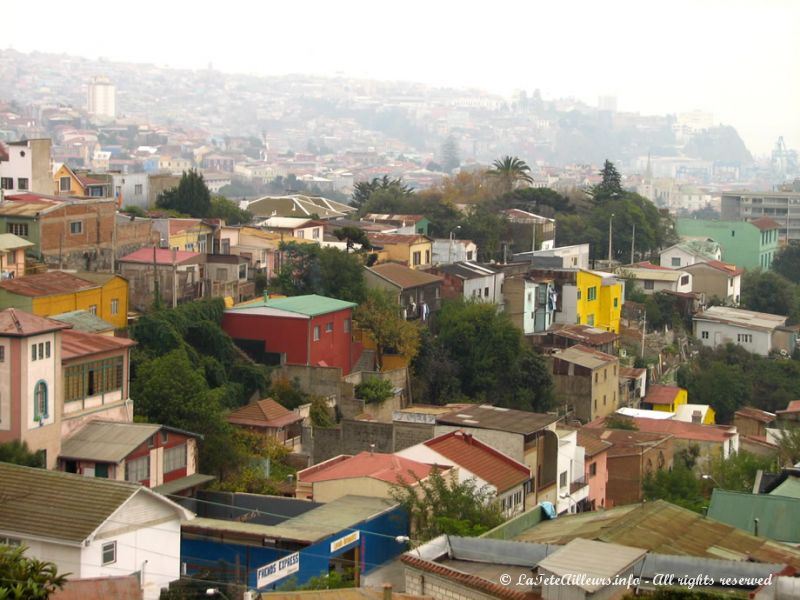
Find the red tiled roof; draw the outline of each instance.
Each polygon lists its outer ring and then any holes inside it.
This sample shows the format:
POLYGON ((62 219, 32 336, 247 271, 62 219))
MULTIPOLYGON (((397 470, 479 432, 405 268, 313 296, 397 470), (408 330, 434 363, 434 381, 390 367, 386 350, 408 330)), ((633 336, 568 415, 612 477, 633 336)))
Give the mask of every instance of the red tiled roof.
POLYGON ((302 416, 286 408, 271 398, 267 398, 251 403, 232 412, 227 418, 228 422, 233 424, 253 426, 267 428, 279 428, 289 424, 303 420, 302 416))
POLYGON ((616 456, 636 454, 641 454, 653 447, 673 437, 669 434, 619 429, 605 429, 605 419, 599 419, 588 424, 580 430, 585 434, 613 444, 608 451, 608 456, 616 456))
POLYGON ((680 391, 682 389, 676 386, 656 385, 651 385, 643 401, 645 403, 667 405, 672 404, 680 391))
POLYGON ((6 195, 4 200, 9 201, 27 203, 40 203, 50 205, 54 205, 63 202, 64 198, 60 197, 29 192, 27 193, 22 193, 6 195))
POLYGON ((0 311, 0 336, 21 337, 25 337, 67 328, 71 326, 69 324, 60 322, 45 318, 13 308, 9 308, 4 310, 0 311))
POLYGON ((788 402, 787 409, 775 411, 779 414, 784 413, 793 413, 800 412, 800 400, 796 400, 788 402))
POLYGON ((79 175, 75 176, 84 187, 89 186, 103 185, 107 185, 107 182, 88 177, 79 175))
POLYGON ((735 415, 741 416, 759 421, 765 423, 769 423, 775 420, 775 414, 753 407, 745 406, 736 411, 735 415))
MULTIPOLYGON (((169 265, 173 264, 173 250, 169 249, 140 248, 139 250, 118 259, 118 262, 127 262, 152 264, 154 261, 154 251, 155 253, 155 262, 160 265, 169 265)), ((182 251, 174 251, 175 261, 176 264, 190 263, 194 262, 193 259, 197 259, 202 255, 196 252, 182 251)))
POLYGON ((425 442, 426 446, 452 461, 459 466, 473 473, 494 487, 501 493, 529 479, 531 475, 529 468, 494 449, 490 446, 481 442, 462 430, 457 430, 425 442))
POLYGON ((644 269, 656 270, 673 271, 674 269, 654 264, 648 261, 643 261, 641 262, 635 263, 631 266, 644 269))
POLYGON ((83 357, 106 352, 123 350, 136 345, 135 341, 129 339, 78 331, 68 329, 63 332, 62 339, 62 361, 83 357))
POLYGON ((761 218, 754 219, 749 222, 756 226, 760 231, 766 231, 780 228, 780 224, 774 220, 768 217, 759 217, 761 218))
POLYGON ((516 590, 511 586, 499 584, 475 575, 465 573, 425 559, 419 558, 410 554, 405 554, 400 557, 401 562, 413 568, 437 575, 479 592, 483 595, 508 600, 535 600, 542 597, 533 592, 524 592, 516 590))
POLYGON ((681 439, 717 442, 721 443, 731 438, 735 433, 731 427, 726 426, 708 425, 678 421, 670 419, 655 419, 636 417, 632 419, 641 432, 652 433, 669 434, 676 438, 681 439))
POLYGON ((609 441, 603 440, 592 434, 588 433, 581 429, 577 433, 577 445, 585 449, 585 456, 590 457, 598 454, 611 448, 613 444, 609 441))
POLYGON ((326 467, 324 463, 315 466, 298 473, 298 481, 313 483, 317 482, 362 477, 377 479, 391 484, 412 483, 427 477, 435 467, 391 454, 371 453, 366 451, 357 455, 337 461, 326 467))
POLYGON ((711 267, 717 270, 724 272, 730 276, 735 276, 740 275, 744 273, 744 269, 740 268, 733 264, 726 263, 716 260, 711 260, 701 264, 706 264, 711 267))
POLYGON ((69 273, 58 271, 48 271, 48 272, 11 279, 0 282, 0 287, 10 293, 31 297, 47 296, 68 293, 98 287, 98 284, 81 278, 69 273))

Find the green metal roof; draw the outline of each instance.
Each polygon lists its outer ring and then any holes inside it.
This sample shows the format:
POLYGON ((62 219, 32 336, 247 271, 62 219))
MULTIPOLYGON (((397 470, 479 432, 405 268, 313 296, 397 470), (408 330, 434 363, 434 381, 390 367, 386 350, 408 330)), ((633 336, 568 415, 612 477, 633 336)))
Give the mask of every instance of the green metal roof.
POLYGON ((102 332, 113 331, 114 327, 112 324, 106 321, 86 310, 76 310, 48 317, 52 319, 73 325, 73 330, 91 333, 98 333, 102 332))
POLYGON ((356 308, 357 304, 332 298, 316 295, 306 295, 284 298, 275 298, 267 300, 253 301, 247 303, 228 310, 242 310, 265 307, 277 309, 304 315, 311 317, 330 313, 349 308, 356 308))
POLYGON ((138 484, 88 477, 61 472, 24 467, 8 463, 0 463, 0 532, 12 536, 32 536, 63 541, 79 545, 99 527, 126 501, 142 487, 138 484))
POLYGON ((768 539, 793 544, 800 543, 800 520, 796 518, 800 512, 800 499, 790 497, 767 494, 755 494, 725 490, 714 488, 708 512, 708 517, 768 539), (756 519, 758 520, 758 532, 754 531, 756 519))
POLYGON ((800 499, 800 478, 794 477, 789 477, 769 493, 771 495, 795 498, 800 499))

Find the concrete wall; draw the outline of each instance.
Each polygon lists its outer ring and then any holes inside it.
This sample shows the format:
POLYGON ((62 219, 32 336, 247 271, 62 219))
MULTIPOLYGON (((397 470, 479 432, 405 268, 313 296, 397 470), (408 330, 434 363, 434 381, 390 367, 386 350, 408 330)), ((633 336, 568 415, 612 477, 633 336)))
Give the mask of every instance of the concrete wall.
POLYGON ((694 334, 703 346, 714 348, 729 342, 739 345, 750 352, 767 356, 771 349, 771 333, 763 331, 738 327, 734 325, 700 320, 695 320, 693 324, 694 334), (753 341, 745 341, 746 338, 740 338, 739 335, 750 335, 753 341), (703 332, 708 332, 705 338, 703 332))
POLYGON ((405 570, 405 590, 406 594, 430 596, 435 600, 495 600, 494 596, 463 585, 447 577, 411 568, 406 565, 405 570))
POLYGON ((524 437, 519 434, 494 430, 475 428, 466 428, 462 426, 435 425, 434 435, 437 437, 446 433, 462 429, 467 431, 477 439, 502 452, 517 461, 527 464, 524 445, 524 437))

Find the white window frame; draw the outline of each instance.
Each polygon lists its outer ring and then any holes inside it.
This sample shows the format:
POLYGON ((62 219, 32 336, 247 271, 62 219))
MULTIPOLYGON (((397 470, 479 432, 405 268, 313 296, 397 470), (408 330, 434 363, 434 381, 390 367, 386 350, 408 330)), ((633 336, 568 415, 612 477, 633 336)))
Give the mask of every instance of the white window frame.
POLYGON ((68 176, 61 176, 59 179, 59 192, 67 192, 71 191, 72 187, 71 183, 71 178, 68 176), (66 187, 64 186, 66 182, 66 187))
POLYGON ((101 551, 101 561, 103 566, 116 563, 117 559, 117 541, 110 541, 102 544, 101 551), (111 555, 107 559, 107 554, 111 555))
POLYGON ((69 223, 70 231, 70 235, 79 235, 83 234, 83 221, 70 221, 69 223), (75 227, 77 224, 77 228, 75 227))
POLYGON ((313 328, 313 341, 319 341, 320 339, 320 326, 316 324, 313 328))
POLYGON ((177 470, 187 468, 187 445, 185 443, 180 445, 166 448, 164 452, 164 473, 170 473, 177 470))
POLYGON ((111 315, 118 315, 119 311, 119 300, 117 299, 111 299, 111 304, 110 311, 111 315))

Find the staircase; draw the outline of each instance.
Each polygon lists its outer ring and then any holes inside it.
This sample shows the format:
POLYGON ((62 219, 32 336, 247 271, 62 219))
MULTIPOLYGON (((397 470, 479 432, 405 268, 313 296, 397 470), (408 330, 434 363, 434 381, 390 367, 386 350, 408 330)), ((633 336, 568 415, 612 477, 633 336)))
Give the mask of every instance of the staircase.
POLYGON ((352 372, 354 373, 358 372, 371 371, 375 371, 375 351, 373 350, 364 349, 359 359, 353 367, 352 372))

